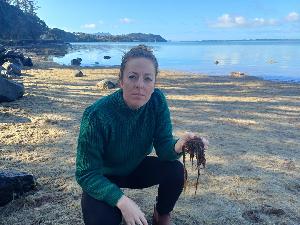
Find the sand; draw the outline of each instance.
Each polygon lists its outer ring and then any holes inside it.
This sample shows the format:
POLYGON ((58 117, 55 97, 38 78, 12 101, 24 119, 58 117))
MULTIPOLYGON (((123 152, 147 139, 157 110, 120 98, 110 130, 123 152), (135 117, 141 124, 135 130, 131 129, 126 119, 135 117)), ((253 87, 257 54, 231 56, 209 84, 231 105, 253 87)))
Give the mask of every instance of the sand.
MULTIPOLYGON (((162 71, 159 76, 157 87, 161 88, 167 97, 172 116, 174 135, 178 136, 186 131, 192 131, 209 139, 210 145, 206 153, 207 169, 202 169, 197 194, 194 194, 197 170, 188 163, 189 186, 186 192, 181 195, 172 214, 175 223, 184 225, 193 224, 281 224, 300 224, 300 84, 265 81, 251 77, 245 78, 213 77, 197 74, 190 74, 168 71, 162 71)), ((40 65, 24 72, 23 80, 27 93, 20 99, 13 102, 0 104, 0 170, 7 169, 22 171, 34 174, 38 181, 37 191, 25 195, 0 208, 0 224, 68 224, 83 224, 80 205, 81 190, 74 178, 75 167, 76 145, 81 117, 84 109, 99 98, 116 90, 97 90, 96 83, 104 78, 117 81, 118 69, 81 69, 86 76, 75 78, 73 74, 73 68, 40 65)), ((141 190, 124 189, 125 193, 139 205, 150 223, 157 186, 141 190)))

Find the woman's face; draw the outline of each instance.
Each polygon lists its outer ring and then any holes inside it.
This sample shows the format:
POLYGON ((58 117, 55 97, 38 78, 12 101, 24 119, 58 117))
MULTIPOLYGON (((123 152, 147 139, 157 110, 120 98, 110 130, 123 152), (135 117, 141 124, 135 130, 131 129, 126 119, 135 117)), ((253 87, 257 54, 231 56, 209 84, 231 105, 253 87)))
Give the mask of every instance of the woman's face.
POLYGON ((139 58, 132 58, 128 60, 125 66, 123 73, 123 77, 120 82, 120 86, 123 90, 123 96, 124 100, 128 106, 132 109, 137 109, 147 103, 151 96, 154 90, 155 82, 155 69, 154 65, 151 60, 141 57, 139 58))

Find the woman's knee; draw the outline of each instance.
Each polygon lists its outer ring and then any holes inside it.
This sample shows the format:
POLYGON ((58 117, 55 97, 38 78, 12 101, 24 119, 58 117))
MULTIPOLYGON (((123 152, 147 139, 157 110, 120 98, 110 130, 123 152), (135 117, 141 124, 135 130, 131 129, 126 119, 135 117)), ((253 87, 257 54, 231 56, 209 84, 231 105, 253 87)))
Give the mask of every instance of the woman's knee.
POLYGON ((122 220, 122 216, 120 211, 116 207, 112 207, 106 203, 93 198, 86 193, 83 193, 82 196, 81 202, 83 218, 85 225, 118 225, 120 224, 122 220))
POLYGON ((165 178, 169 182, 171 181, 172 183, 177 182, 175 183, 183 184, 184 180, 184 169, 183 164, 178 160, 174 160, 176 161, 170 161, 166 167, 167 167, 166 171, 167 173, 165 178))

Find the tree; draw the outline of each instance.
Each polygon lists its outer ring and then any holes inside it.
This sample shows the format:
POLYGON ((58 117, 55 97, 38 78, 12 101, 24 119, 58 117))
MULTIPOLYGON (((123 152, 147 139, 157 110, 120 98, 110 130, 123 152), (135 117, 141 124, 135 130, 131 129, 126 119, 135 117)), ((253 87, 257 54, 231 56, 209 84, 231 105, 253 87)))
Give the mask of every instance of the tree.
POLYGON ((17 7, 22 10, 22 11, 31 15, 36 15, 36 10, 40 8, 39 7, 36 0, 1 0, 7 2, 8 4, 13 5, 17 7))
POLYGON ((16 6, 8 4, 8 0, 0 0, 0 40, 38 40, 42 34, 48 31, 48 28, 44 21, 43 21, 35 15, 30 14, 26 13, 16 6))

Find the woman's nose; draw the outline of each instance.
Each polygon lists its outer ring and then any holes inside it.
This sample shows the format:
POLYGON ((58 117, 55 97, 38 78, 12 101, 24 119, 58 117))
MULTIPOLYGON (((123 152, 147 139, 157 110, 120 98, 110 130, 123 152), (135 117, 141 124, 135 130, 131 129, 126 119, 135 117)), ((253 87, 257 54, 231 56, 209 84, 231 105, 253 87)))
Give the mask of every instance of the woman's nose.
POLYGON ((143 88, 144 87, 144 83, 143 79, 140 78, 140 80, 139 78, 136 84, 136 87, 139 88, 143 88))

